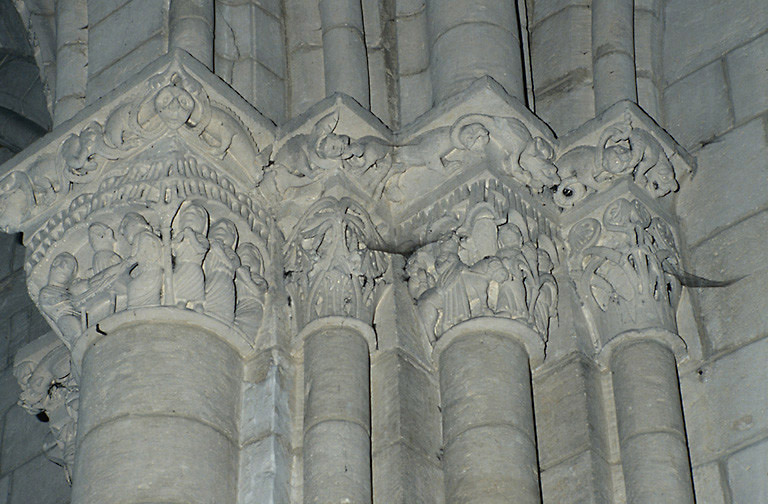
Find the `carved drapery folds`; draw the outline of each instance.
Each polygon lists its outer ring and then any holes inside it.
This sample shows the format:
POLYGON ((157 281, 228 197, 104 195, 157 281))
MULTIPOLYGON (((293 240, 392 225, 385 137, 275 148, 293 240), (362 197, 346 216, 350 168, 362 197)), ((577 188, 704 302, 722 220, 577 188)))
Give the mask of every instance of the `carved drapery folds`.
POLYGON ((382 252, 375 249, 381 244, 368 215, 362 207, 349 198, 336 199, 328 197, 320 200, 310 208, 301 220, 288 244, 285 262, 287 287, 291 296, 291 304, 295 304, 295 312, 299 328, 313 320, 328 316, 338 316, 358 319, 367 323, 372 322, 375 288, 387 268, 382 252))
POLYGON ((67 477, 70 482, 74 466, 76 431, 78 415, 79 388, 71 368, 70 355, 66 347, 54 335, 50 334, 40 338, 31 349, 27 347, 17 355, 14 365, 14 374, 21 389, 19 404, 29 413, 36 416, 39 420, 48 424, 50 431, 43 442, 44 453, 53 462, 65 468, 67 477))
POLYGON ((635 329, 657 328, 676 332, 675 315, 680 296, 681 286, 676 276, 679 269, 679 259, 672 230, 662 218, 652 215, 643 203, 636 199, 619 198, 607 206, 600 220, 590 217, 577 222, 568 233, 571 273, 576 282, 578 292, 593 319, 598 333, 604 338, 610 338, 624 331, 635 329))
POLYGON ((409 291, 416 301, 420 317, 431 338, 435 340, 452 327, 467 320, 483 316, 502 317, 521 321, 533 329, 546 341, 551 317, 556 317, 557 297, 557 286, 552 273, 557 254, 553 241, 538 230, 534 222, 515 209, 510 209, 502 215, 490 204, 481 202, 469 209, 460 225, 414 252, 407 264, 409 291))

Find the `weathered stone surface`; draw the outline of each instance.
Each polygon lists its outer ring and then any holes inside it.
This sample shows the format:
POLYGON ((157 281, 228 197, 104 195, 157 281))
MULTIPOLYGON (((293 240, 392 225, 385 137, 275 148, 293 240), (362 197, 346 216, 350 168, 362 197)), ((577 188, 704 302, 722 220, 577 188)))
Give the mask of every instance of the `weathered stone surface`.
POLYGON ((762 0, 745 0, 737 2, 724 2, 717 0, 688 1, 684 0, 674 0, 666 3, 665 14, 666 27, 664 45, 664 53, 665 81, 673 82, 721 56, 725 52, 751 39, 764 30, 768 21, 768 12, 764 7, 762 0))
POLYGON ((730 90, 734 108, 735 120, 739 122, 764 112, 768 107, 768 98, 765 93, 755 91, 764 88, 768 85, 768 34, 765 34, 741 47, 730 52, 726 57, 726 65, 730 86, 730 90))
POLYGON ((693 246, 714 232, 731 225, 765 207, 768 202, 768 194, 763 190, 768 178, 768 148, 763 120, 757 119, 732 130, 703 147, 697 154, 698 164, 698 171, 691 181, 683 186, 678 196, 677 211, 682 217, 682 228, 689 244, 693 246), (712 198, 715 194, 723 197, 712 198), (708 204, 702 205, 703 200, 708 204))
POLYGON ((383 448, 373 454, 373 494, 375 502, 381 501, 396 504, 409 504, 413 503, 432 504, 439 504, 444 502, 443 474, 438 460, 425 458, 422 454, 412 449, 405 443, 401 441, 383 448))
POLYGON ((607 504, 613 502, 609 464, 599 455, 591 450, 587 450, 542 471, 541 476, 542 494, 543 502, 563 504, 607 504))
POLYGON ((713 462, 693 468, 693 476, 697 499, 697 504, 726 504, 726 494, 727 490, 725 490, 719 462, 713 462))
POLYGON ((764 338, 702 366, 698 369, 681 377, 681 387, 686 414, 686 423, 693 465, 702 465, 768 434, 768 405, 763 399, 768 393, 768 371, 764 365, 768 352, 768 340, 764 338))
POLYGON ((728 480, 733 503, 739 503, 762 502, 768 500, 768 441, 762 441, 731 456, 727 461, 727 468, 728 480))
POLYGON ((70 490, 61 468, 40 455, 15 471, 11 477, 11 494, 8 504, 27 504, 31 503, 40 504, 68 504, 70 490))
POLYGON ((684 77, 664 90, 665 125, 669 131, 684 147, 694 150, 721 134, 731 126, 733 121, 722 62, 718 60, 684 77))
POLYGON ((284 438, 272 435, 248 444, 241 448, 238 487, 238 504, 248 504, 256 502, 261 502, 279 504, 290 504, 290 489, 289 484, 290 474, 288 470, 289 465, 290 451, 284 438))
POLYGON ((5 473, 15 469, 30 460, 37 455, 42 453, 42 440, 48 432, 48 428, 46 424, 29 415, 20 407, 14 406, 5 413, 2 446, 0 454, 0 472, 5 473))

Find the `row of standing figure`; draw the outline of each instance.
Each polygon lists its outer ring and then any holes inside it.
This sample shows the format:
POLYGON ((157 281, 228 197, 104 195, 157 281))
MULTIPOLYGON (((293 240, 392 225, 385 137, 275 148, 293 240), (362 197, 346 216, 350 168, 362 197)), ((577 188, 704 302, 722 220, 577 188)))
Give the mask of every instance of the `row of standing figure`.
POLYGON ((90 275, 86 278, 78 278, 78 261, 69 251, 58 254, 51 263, 47 284, 39 292, 40 309, 58 329, 67 345, 71 347, 84 328, 115 312, 130 308, 168 304, 203 312, 227 323, 234 323, 247 332, 254 332, 260 323, 267 285, 262 275, 262 259, 258 248, 250 243, 237 244, 238 236, 235 224, 226 219, 218 219, 208 228, 208 212, 198 203, 184 203, 173 222, 171 234, 173 293, 164 292, 165 267, 163 241, 144 216, 136 212, 126 212, 118 228, 118 235, 124 249, 129 250, 126 259, 117 253, 118 241, 111 226, 96 222, 88 230, 89 243, 93 251, 90 275))

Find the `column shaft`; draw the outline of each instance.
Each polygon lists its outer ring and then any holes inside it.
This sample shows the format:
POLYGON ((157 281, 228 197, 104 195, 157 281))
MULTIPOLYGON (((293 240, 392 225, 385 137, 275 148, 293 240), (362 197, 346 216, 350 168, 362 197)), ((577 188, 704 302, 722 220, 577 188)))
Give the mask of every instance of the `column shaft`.
POLYGON ((483 76, 490 76, 503 86, 509 94, 524 102, 525 98, 524 74, 516 2, 496 0, 427 0, 431 55, 430 60, 434 101, 439 102, 464 89, 474 80, 483 76))
POLYGON ((345 328, 326 328, 308 335, 304 345, 305 401, 304 424, 304 503, 311 504, 345 503, 354 504, 370 504, 372 499, 370 452, 370 407, 369 354, 368 343, 357 331, 345 328))
POLYGON ((214 30, 214 0, 171 0, 169 11, 169 47, 183 49, 189 53, 209 68, 213 70, 214 30))
POLYGON ((538 469, 529 362, 528 354, 522 344, 507 337, 491 334, 476 333, 464 335, 444 349, 439 358, 440 386, 443 418, 444 462, 446 485, 446 502, 450 504, 508 503, 525 504, 541 503, 538 476, 538 469))
POLYGON ((637 89, 634 52, 634 0, 592 0, 592 38, 593 82, 595 101, 595 111, 598 115, 617 102, 623 100, 637 101, 637 89))
POLYGON ((367 53, 365 41, 361 0, 320 0, 319 5, 321 17, 326 97, 338 92, 351 96, 366 108, 370 108, 370 92, 367 53))
POLYGON ((694 503, 690 463, 688 454, 675 357, 671 350, 657 341, 629 342, 617 348, 612 355, 611 360, 622 463, 626 486, 628 504, 647 504, 665 502, 684 503, 694 503))
POLYGON ((106 504, 118 501, 122 504, 157 502, 184 502, 192 504, 232 503, 236 500, 238 463, 237 418, 238 398, 242 372, 240 358, 234 350, 212 333, 189 325, 139 322, 120 326, 92 344, 83 359, 78 437, 72 504, 106 504))
POLYGON ((87 39, 87 9, 85 0, 59 0, 56 5, 56 82, 55 89, 54 126, 60 124, 73 116, 84 107, 87 81, 87 62, 88 58, 87 39))

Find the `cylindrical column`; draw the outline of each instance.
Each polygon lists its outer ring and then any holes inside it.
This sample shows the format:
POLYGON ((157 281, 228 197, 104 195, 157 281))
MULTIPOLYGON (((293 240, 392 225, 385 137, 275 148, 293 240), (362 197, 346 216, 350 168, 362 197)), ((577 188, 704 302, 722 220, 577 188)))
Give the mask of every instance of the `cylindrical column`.
POLYGON ((213 70, 214 10, 214 0, 171 0, 169 11, 169 48, 179 48, 185 50, 209 68, 213 70))
POLYGON ((320 0, 319 5, 321 17, 326 97, 338 92, 348 94, 366 108, 370 107, 370 92, 367 53, 365 41, 361 0, 320 0))
POLYGON ((529 361, 529 356, 523 344, 508 335, 479 331, 465 333, 454 340, 439 353, 439 373, 443 420, 444 453, 443 458, 446 486, 446 502, 450 504, 500 504, 504 503, 533 504, 541 502, 539 485, 529 361))
POLYGON ((331 503, 368 504, 372 502, 370 451, 370 413, 369 346, 363 335, 357 329, 346 327, 331 327, 327 326, 307 331, 304 344, 305 409, 304 414, 304 502, 308 504, 327 504, 331 503))
POLYGON ((190 324, 133 321, 102 332, 108 333, 90 343, 82 361, 80 409, 72 504, 82 504, 183 502, 193 504, 232 503, 236 501, 238 464, 237 409, 242 370, 239 354, 215 334, 190 324))
POLYGON ((73 116, 84 107, 87 81, 87 62, 88 58, 87 45, 87 15, 86 0, 59 0, 56 5, 56 73, 54 119, 54 126, 60 124, 73 116))
POLYGON ((438 102, 466 88, 473 80, 486 75, 491 77, 504 87, 509 94, 523 102, 525 98, 524 74, 516 2, 496 0, 427 0, 431 55, 430 60, 434 102, 438 102))
POLYGON ((598 115, 617 102, 623 100, 637 101, 637 89, 634 52, 634 0, 592 0, 592 37, 593 83, 595 102, 595 111, 598 115))
POLYGON ((646 504, 666 502, 683 504, 694 503, 690 463, 688 454, 675 356, 667 346, 655 340, 628 341, 617 347, 611 355, 611 361, 621 454, 628 504, 646 504))

